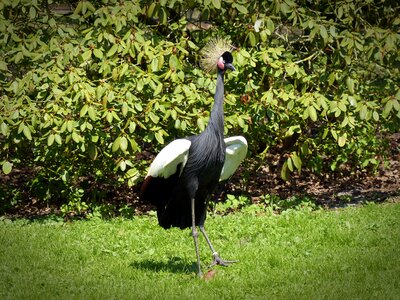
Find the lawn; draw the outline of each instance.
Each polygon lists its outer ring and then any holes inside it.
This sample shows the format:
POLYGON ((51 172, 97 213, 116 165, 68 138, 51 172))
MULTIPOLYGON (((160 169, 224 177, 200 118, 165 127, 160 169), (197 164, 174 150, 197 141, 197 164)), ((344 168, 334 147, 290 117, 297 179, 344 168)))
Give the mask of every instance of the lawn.
MULTIPOLYGON (((386 203, 332 210, 289 210, 278 216, 249 208, 226 216, 210 216, 206 223, 209 235, 223 259, 239 259, 239 262, 226 268, 217 266, 215 276, 207 281, 198 279, 195 274, 195 252, 189 230, 182 231, 173 229, 166 231, 158 226, 155 216, 139 216, 131 220, 125 219, 78 221, 67 223, 51 218, 39 221, 15 220, 0 220, 0 299, 163 299, 321 299, 400 299, 400 203, 386 203)), ((203 269, 211 260, 211 255, 204 240, 200 238, 203 269)))

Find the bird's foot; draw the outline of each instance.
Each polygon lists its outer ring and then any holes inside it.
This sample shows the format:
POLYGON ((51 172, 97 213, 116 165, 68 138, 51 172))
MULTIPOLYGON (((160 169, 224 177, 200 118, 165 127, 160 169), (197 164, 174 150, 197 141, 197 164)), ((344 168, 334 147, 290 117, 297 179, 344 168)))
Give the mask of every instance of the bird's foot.
POLYGON ((237 260, 224 260, 219 257, 218 253, 214 252, 213 255, 214 258, 211 264, 210 263, 210 267, 212 267, 216 265, 220 265, 226 267, 233 263, 235 263, 239 261, 237 260))

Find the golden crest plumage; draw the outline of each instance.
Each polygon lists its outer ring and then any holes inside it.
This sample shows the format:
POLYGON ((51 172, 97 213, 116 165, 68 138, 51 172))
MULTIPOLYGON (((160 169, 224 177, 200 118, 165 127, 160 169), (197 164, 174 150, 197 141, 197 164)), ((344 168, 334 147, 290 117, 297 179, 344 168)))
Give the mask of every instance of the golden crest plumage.
POLYGON ((214 72, 217 68, 217 64, 218 60, 224 52, 228 51, 232 51, 233 47, 229 40, 217 37, 210 40, 204 47, 201 52, 201 58, 200 65, 205 71, 209 73, 214 72))

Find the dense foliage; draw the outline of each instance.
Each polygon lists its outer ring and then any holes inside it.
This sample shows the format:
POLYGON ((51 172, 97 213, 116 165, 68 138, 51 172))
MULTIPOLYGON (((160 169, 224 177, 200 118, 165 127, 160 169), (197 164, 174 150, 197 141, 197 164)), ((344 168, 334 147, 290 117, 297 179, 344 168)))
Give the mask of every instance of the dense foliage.
MULTIPOLYGON (((399 35, 400 11, 396 1, 314 1, 271 0, 267 1, 200 0, 120 1, 113 0, 68 2, 62 1, 3 0, 0 4, 0 82, 0 139, 2 174, 12 176, 15 169, 30 169, 34 175, 27 186, 31 195, 40 200, 60 199, 65 212, 86 210, 88 201, 106 197, 100 184, 139 184, 150 161, 142 154, 147 151, 156 152, 167 142, 177 137, 200 132, 206 125, 215 87, 215 75, 203 73, 199 66, 199 51, 212 36, 228 36, 236 48, 233 59, 238 71, 228 75, 226 81, 226 135, 243 134, 248 138, 250 150, 249 159, 266 158, 269 152, 280 153, 281 176, 287 180, 291 173, 306 168, 315 172, 337 171, 343 163, 355 169, 373 168, 384 160, 387 133, 399 131, 400 117, 399 35)), ((9 190, 3 187, 0 196, 5 206, 18 194, 18 190, 9 190)))

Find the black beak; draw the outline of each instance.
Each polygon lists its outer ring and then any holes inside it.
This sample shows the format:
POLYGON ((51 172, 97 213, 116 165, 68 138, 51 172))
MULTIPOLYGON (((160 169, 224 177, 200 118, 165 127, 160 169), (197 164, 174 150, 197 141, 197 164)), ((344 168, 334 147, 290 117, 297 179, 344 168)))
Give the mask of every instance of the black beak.
POLYGON ((225 69, 229 69, 233 71, 235 71, 236 70, 234 66, 230 63, 226 63, 224 64, 225 68, 225 69))

